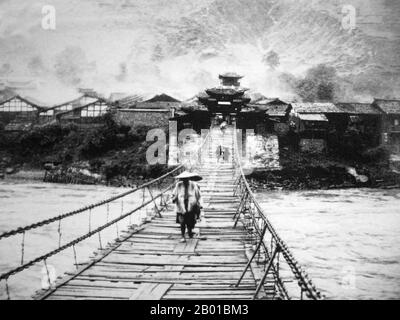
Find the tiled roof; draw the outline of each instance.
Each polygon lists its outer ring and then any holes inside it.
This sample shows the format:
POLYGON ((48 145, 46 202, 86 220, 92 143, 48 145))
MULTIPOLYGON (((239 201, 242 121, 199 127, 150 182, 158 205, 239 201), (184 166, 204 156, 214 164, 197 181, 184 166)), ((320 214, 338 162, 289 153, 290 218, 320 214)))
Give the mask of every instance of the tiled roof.
POLYGON ((219 77, 220 79, 224 77, 235 78, 236 78, 240 79, 244 77, 234 72, 225 72, 227 73, 220 74, 219 77))
POLYGON ((93 103, 99 101, 104 101, 105 103, 105 100, 101 98, 88 96, 88 95, 85 94, 73 100, 56 105, 48 109, 49 110, 57 108, 64 106, 68 104, 72 104, 73 109, 93 103))
POLYGON ((265 112, 267 115, 272 116, 286 116, 290 109, 290 106, 285 104, 273 104, 271 105, 267 105, 266 108, 267 108, 265 112))
POLYGON ((269 104, 280 104, 287 105, 287 103, 283 101, 278 98, 266 98, 262 100, 256 102, 256 104, 262 104, 260 105, 269 104))
POLYGON ((168 95, 163 93, 164 94, 157 95, 150 99, 145 101, 146 102, 180 102, 180 101, 168 95))
POLYGON ((323 114, 317 113, 319 114, 299 114, 299 118, 304 121, 313 121, 326 122, 328 121, 327 117, 323 114))
POLYGON ((106 100, 102 99, 96 99, 96 100, 89 102, 85 104, 74 107, 72 110, 69 110, 63 111, 57 114, 56 117, 60 119, 66 115, 71 114, 73 114, 75 111, 84 109, 85 108, 89 107, 96 104, 96 103, 101 102, 107 104, 108 110, 110 110, 110 105, 106 100))
POLYGON ((28 102, 40 108, 47 109, 51 107, 51 106, 44 103, 45 102, 40 101, 35 98, 29 96, 25 96, 21 98, 25 99, 28 102))
POLYGON ((289 105, 283 103, 279 104, 251 104, 247 106, 257 111, 261 111, 266 113, 265 114, 269 116, 282 117, 286 116, 290 109, 290 105, 289 105))
POLYGON ((344 111, 337 107, 335 104, 331 103, 292 103, 291 105, 293 109, 293 112, 298 113, 314 113, 312 114, 319 113, 344 113, 344 111))
POLYGON ((19 95, 11 95, 13 96, 9 96, 5 99, 0 102, 0 104, 6 103, 7 102, 16 98, 32 106, 37 108, 38 109, 46 109, 45 107, 39 104, 38 103, 38 102, 33 101, 29 98, 26 98, 19 95))
POLYGON ((346 113, 353 114, 365 114, 378 115, 382 112, 371 104, 367 103, 336 103, 336 106, 342 110, 346 113))
POLYGON ((379 99, 375 99, 374 101, 374 105, 375 105, 386 114, 400 114, 400 100, 389 100, 379 99))
POLYGON ((117 104, 119 108, 128 109, 128 108, 132 108, 139 102, 143 101, 143 97, 140 95, 131 95, 116 101, 116 105, 117 104))

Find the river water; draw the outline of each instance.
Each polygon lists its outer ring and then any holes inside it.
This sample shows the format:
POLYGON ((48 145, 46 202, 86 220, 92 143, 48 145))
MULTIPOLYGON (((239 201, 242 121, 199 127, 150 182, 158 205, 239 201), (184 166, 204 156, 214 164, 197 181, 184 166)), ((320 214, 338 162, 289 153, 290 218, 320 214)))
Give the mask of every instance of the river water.
MULTIPOLYGON (((329 299, 400 299, 400 190, 347 189, 343 190, 286 192, 259 192, 257 196, 262 206, 281 237, 286 241, 296 258, 305 268, 315 283, 329 299)), ((87 205, 126 191, 126 189, 97 186, 86 186, 13 182, 0 182, 0 233, 47 218, 87 205)), ((39 287, 47 285, 47 270, 41 263, 10 279, 8 284, 11 298, 29 298, 39 287)), ((26 234, 24 256, 25 262, 41 253, 54 249, 58 246, 58 222, 26 234)), ((22 235, 0 241, 0 274, 20 264, 22 235)), ((88 214, 82 214, 62 222, 62 244, 88 232, 88 214)), ((66 271, 74 271, 74 257, 72 249, 68 249, 63 253, 49 259, 47 263, 52 278, 60 276, 66 271)), ((76 246, 77 262, 82 263, 88 260, 94 248, 99 247, 99 238, 95 236, 76 246)), ((141 194, 133 195, 122 204, 118 201, 110 206, 110 216, 108 221, 118 216, 121 212, 142 202, 141 194)), ((140 219, 131 221, 126 219, 118 224, 118 229, 114 226, 102 233, 102 244, 112 240, 130 223, 139 223, 140 219)), ((103 207, 92 211, 91 226, 92 230, 106 222, 106 211, 103 207)), ((6 298, 5 281, 0 283, 0 298, 6 298)))
MULTIPOLYGON (((93 204, 124 192, 129 189, 98 186, 72 185, 0 181, 0 233, 43 220, 93 204)), ((43 262, 39 263, 23 272, 9 278, 8 284, 10 297, 22 299, 31 297, 37 289, 48 286, 48 269, 51 280, 62 275, 67 271, 75 270, 74 248, 69 248, 46 261, 47 270, 43 262)), ((108 216, 106 205, 93 209, 91 213, 87 212, 62 220, 61 227, 61 246, 89 232, 89 225, 92 230, 116 218, 141 204, 144 196, 139 192, 123 198, 125 201, 118 200, 110 204, 108 216)), ((130 218, 125 219, 102 231, 100 238, 96 235, 78 244, 75 249, 78 264, 87 262, 95 249, 99 248, 100 244, 104 247, 111 241, 121 235, 121 231, 126 230, 129 224, 140 224, 148 209, 143 209, 130 218)), ((58 248, 59 243, 58 222, 25 233, 24 259, 25 263, 36 257, 58 248)), ((21 265, 23 235, 21 234, 0 241, 0 274, 21 265)), ((0 299, 7 298, 5 281, 1 281, 0 286, 0 299)))
POLYGON ((259 192, 257 196, 262 207, 277 231, 287 244, 298 261, 303 265, 318 288, 322 289, 327 298, 336 299, 400 299, 400 190, 350 189, 342 190, 286 192, 259 192))

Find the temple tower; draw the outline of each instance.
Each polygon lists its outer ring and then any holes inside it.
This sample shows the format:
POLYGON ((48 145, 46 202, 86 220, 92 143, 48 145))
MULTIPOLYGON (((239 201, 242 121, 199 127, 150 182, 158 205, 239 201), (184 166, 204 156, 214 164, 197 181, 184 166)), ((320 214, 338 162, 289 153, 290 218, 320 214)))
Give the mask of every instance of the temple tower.
POLYGON ((219 75, 220 82, 220 86, 214 88, 206 89, 204 94, 199 95, 199 102, 207 107, 212 116, 219 114, 223 116, 228 116, 235 117, 241 110, 243 106, 250 102, 250 98, 246 97, 245 93, 248 89, 241 87, 240 80, 243 76, 233 73, 225 73, 219 75))

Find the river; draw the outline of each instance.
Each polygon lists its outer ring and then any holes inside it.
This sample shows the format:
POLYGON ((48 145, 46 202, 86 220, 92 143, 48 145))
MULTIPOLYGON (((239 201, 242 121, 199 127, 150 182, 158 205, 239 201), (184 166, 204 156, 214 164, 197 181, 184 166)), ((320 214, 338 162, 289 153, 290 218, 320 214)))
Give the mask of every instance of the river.
MULTIPOLYGON (((400 299, 400 190, 347 189, 343 190, 289 192, 258 192, 257 198, 280 235, 288 244, 296 258, 305 268, 317 286, 321 289, 328 299, 400 299)), ((67 185, 2 181, 0 185, 0 233, 47 218, 87 205, 120 193, 127 189, 96 186, 67 185)), ((46 284, 47 273, 42 262, 19 275, 9 278, 9 289, 11 298, 29 298, 37 289, 46 284)), ((58 223, 26 233, 24 257, 25 262, 39 254, 58 246, 58 223)), ((0 241, 0 272, 4 272, 21 263, 21 249, 22 235, 0 241)), ((88 214, 82 214, 62 223, 62 243, 88 232, 88 214)), ((52 277, 61 276, 64 272, 73 270, 73 249, 67 249, 63 254, 57 255, 47 261, 52 277)), ((78 264, 87 261, 93 251, 99 244, 98 237, 94 237, 76 246, 78 264)), ((92 229, 104 223, 106 214, 104 207, 92 211, 91 225, 92 229)), ((117 237, 117 229, 113 226, 101 234, 103 244, 117 237)), ((125 209, 141 202, 141 195, 137 194, 124 203, 125 209)), ((117 202, 109 208, 115 217, 121 213, 121 204, 117 202)), ((0 298, 6 298, 5 281, 0 283, 0 298)), ((127 226, 130 221, 126 220, 118 225, 119 232, 127 226)))
POLYGON ((305 268, 317 286, 330 299, 400 299, 400 190, 354 189, 341 190, 286 192, 279 191, 258 193, 257 197, 262 207, 279 234, 286 242, 296 258, 305 268))
MULTIPOLYGON (((99 186, 51 184, 36 182, 0 181, 0 233, 24 226, 93 204, 124 192, 129 189, 99 186)), ((48 285, 47 270, 48 270, 52 279, 74 269, 74 250, 70 248, 47 260, 48 269, 45 268, 44 263, 40 263, 15 276, 10 277, 8 285, 11 299, 29 299, 36 290, 48 285)), ((24 257, 25 263, 38 256, 58 248, 59 241, 58 222, 27 232, 25 236, 24 257)), ((101 239, 96 235, 78 244, 75 249, 78 264, 88 261, 94 250, 100 246, 100 240, 103 247, 110 241, 114 240, 122 231, 127 229, 129 223, 140 224, 142 216, 146 214, 146 209, 139 211, 132 219, 127 218, 101 232, 101 239)), ((118 217, 123 210, 124 213, 142 203, 142 193, 139 192, 124 198, 123 204, 118 200, 110 204, 108 218, 106 205, 92 210, 90 217, 90 226, 92 230, 118 217)), ((23 235, 21 234, 0 241, 0 274, 21 265, 23 235)), ((61 245, 89 232, 89 211, 61 221, 61 245)), ((7 298, 4 280, 0 284, 0 299, 7 298)))

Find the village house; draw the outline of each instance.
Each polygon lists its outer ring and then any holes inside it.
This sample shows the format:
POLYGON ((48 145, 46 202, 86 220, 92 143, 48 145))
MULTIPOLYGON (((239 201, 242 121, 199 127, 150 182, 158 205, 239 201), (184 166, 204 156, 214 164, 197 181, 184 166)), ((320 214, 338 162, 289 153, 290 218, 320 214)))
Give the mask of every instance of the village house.
POLYGON ((299 145, 301 151, 306 151, 319 152, 326 151, 328 146, 327 142, 329 134, 330 137, 334 136, 339 137, 343 135, 347 127, 347 117, 345 112, 332 103, 292 103, 289 119, 291 127, 299 137, 299 145))
POLYGON ((250 105, 257 110, 261 110, 265 119, 266 125, 266 131, 272 133, 272 132, 285 134, 288 130, 288 124, 289 116, 291 109, 291 105, 283 101, 278 98, 269 98, 259 101, 254 105, 250 105))
POLYGON ((136 95, 125 95, 124 97, 118 98, 118 96, 114 94, 113 93, 112 98, 114 100, 111 100, 117 109, 128 109, 135 108, 137 103, 143 101, 143 97, 144 96, 135 94, 136 95))
POLYGON ((55 116, 58 122, 62 124, 73 123, 77 125, 82 129, 99 125, 103 124, 103 116, 109 112, 112 106, 104 99, 99 98, 84 105, 74 106, 71 109, 71 105, 63 105, 62 108, 68 108, 64 111, 57 111, 57 114, 55 116))
POLYGON ((373 106, 377 108, 382 112, 381 121, 381 130, 382 134, 381 139, 381 143, 390 147, 390 148, 393 153, 400 154, 400 100, 396 100, 374 99, 373 106))
POLYGON ((148 126, 160 128, 164 128, 168 127, 169 119, 175 117, 175 112, 180 108, 181 102, 178 100, 166 94, 164 94, 154 96, 150 99, 143 101, 143 96, 137 95, 129 96, 115 102, 115 116, 118 122, 131 127, 148 126))
POLYGON ((379 109, 372 104, 368 103, 336 103, 336 106, 342 110, 346 114, 348 118, 347 125, 347 130, 354 130, 357 132, 359 132, 368 146, 373 147, 380 145, 380 125, 381 121, 382 113, 379 109))
MULTIPOLYGON (((120 101, 121 101, 126 98, 130 97, 130 94, 125 92, 111 92, 107 100, 114 104, 115 104, 120 101)), ((137 97, 139 97, 138 95, 137 97)))
POLYGON ((75 110, 77 108, 88 105, 88 104, 93 103, 101 99, 85 93, 82 95, 72 100, 53 106, 42 111, 39 115, 39 122, 42 124, 56 119, 56 116, 61 113, 65 113, 66 112, 75 110))
POLYGON ((203 104, 199 103, 197 95, 195 98, 192 98, 181 103, 174 113, 174 117, 169 120, 177 123, 177 130, 180 131, 184 129, 193 129, 197 132, 201 132, 201 129, 210 127, 211 123, 209 113, 207 108, 203 104))
POLYGON ((45 122, 49 120, 54 119, 57 114, 68 111, 71 111, 77 108, 99 100, 99 98, 95 98, 91 96, 84 94, 79 97, 75 99, 56 105, 46 109, 46 110, 40 113, 40 118, 41 122, 45 122))
POLYGON ((27 130, 34 124, 38 122, 39 113, 46 109, 44 106, 30 98, 21 97, 20 95, 14 95, 8 97, 0 102, 0 121, 3 125, 6 131, 14 131, 27 130))

